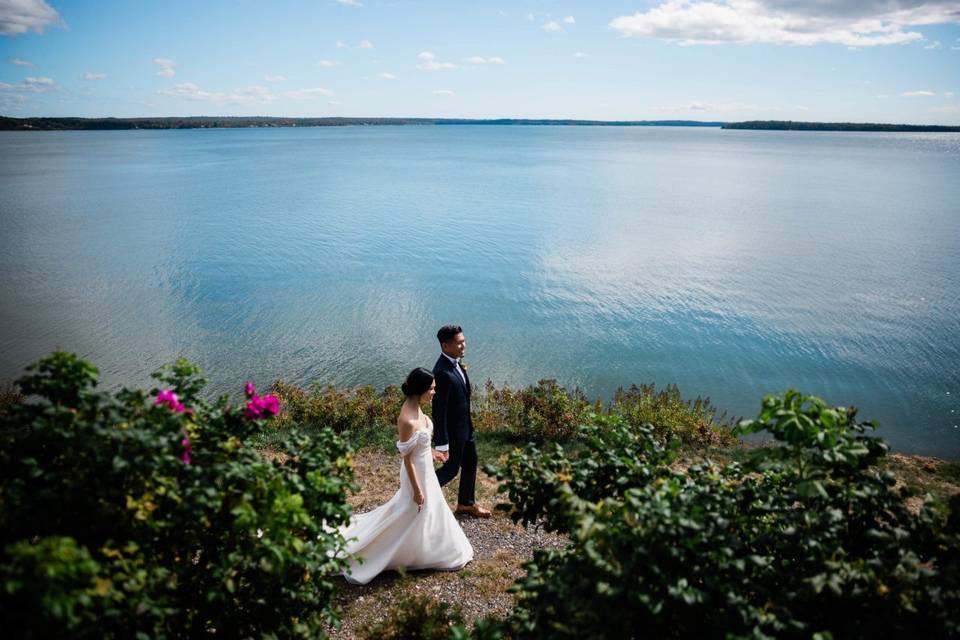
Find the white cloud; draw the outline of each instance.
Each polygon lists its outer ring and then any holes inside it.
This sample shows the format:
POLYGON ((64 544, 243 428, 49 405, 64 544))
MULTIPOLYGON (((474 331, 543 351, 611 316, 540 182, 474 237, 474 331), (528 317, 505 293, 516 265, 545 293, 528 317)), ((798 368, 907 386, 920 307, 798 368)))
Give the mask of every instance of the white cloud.
MULTIPOLYGON (((28 97, 18 94, 4 93, 0 92, 0 108, 4 111, 10 111, 19 110, 25 107, 28 101, 28 97)), ((0 82, 0 90, 1 92, 4 88, 5 83, 0 82)))
POLYGON ((706 112, 713 113, 745 112, 769 112, 792 111, 806 111, 809 107, 798 105, 792 106, 787 108, 781 107, 757 105, 758 104, 734 102, 720 103, 698 101, 692 101, 682 105, 674 106, 656 107, 655 109, 659 111, 669 111, 673 112, 684 111, 706 112))
POLYGON ((235 94, 248 101, 255 102, 269 102, 275 100, 276 96, 272 94, 271 90, 265 87, 257 85, 253 85, 236 91, 235 94))
POLYGON ((224 96, 228 95, 224 93, 218 94, 204 91, 199 87, 191 82, 183 82, 173 85, 173 89, 156 89, 157 96, 178 96, 195 100, 209 100, 214 103, 217 96, 224 96))
POLYGON ((505 60, 501 57, 497 56, 486 58, 479 56, 474 56, 467 59, 468 63, 476 65, 487 65, 485 64, 501 65, 505 64, 505 60))
POLYGON ((340 49, 347 48, 347 45, 343 42, 338 40, 335 45, 337 49, 340 49))
POLYGON ((668 0, 646 11, 616 18, 609 24, 624 36, 660 38, 686 45, 733 43, 766 43, 790 45, 810 45, 829 43, 858 47, 899 44, 923 40, 923 34, 908 29, 914 26, 951 23, 960 20, 960 11, 955 0, 858 0, 806 2, 799 0, 668 0))
POLYGON ((960 114, 960 105, 949 105, 945 106, 935 107, 929 109, 930 112, 938 113, 953 114, 960 114))
POLYGON ((437 89, 432 91, 432 95, 443 96, 450 96, 454 95, 454 91, 449 89, 437 89))
POLYGON ((86 72, 81 77, 82 80, 91 81, 102 80, 106 78, 106 75, 102 73, 86 72))
POLYGON ((35 67, 35 64, 29 61, 15 57, 10 57, 12 58, 8 58, 8 62, 13 65, 17 66, 26 67, 35 67))
POLYGON ((948 91, 943 94, 947 97, 952 97, 956 94, 952 91, 948 91))
POLYGON ((264 103, 273 101, 277 98, 268 88, 260 86, 251 86, 231 92, 213 92, 204 90, 195 84, 190 82, 176 84, 173 88, 157 90, 155 94, 178 97, 195 101, 209 102, 220 105, 227 105, 248 104, 257 102, 264 103))
POLYGON ((913 91, 908 91, 898 94, 902 97, 925 97, 937 95, 933 92, 924 90, 915 90, 913 91))
POLYGON ((312 99, 322 97, 328 97, 334 95, 334 92, 325 88, 319 87, 313 88, 306 88, 293 91, 284 92, 282 95, 285 97, 297 99, 312 99))
POLYGON ((562 32, 563 29, 558 22, 551 20, 543 24, 541 28, 546 31, 551 32, 562 32))
POLYGON ((318 66, 325 68, 332 68, 339 65, 339 61, 324 59, 317 62, 318 66))
POLYGON ((575 24, 575 18, 572 16, 566 16, 563 20, 564 23, 569 24, 575 24))
POLYGON ((359 46, 360 48, 365 49, 370 49, 374 48, 374 47, 373 43, 369 40, 365 39, 360 41, 359 46))
POLYGON ((65 26, 58 12, 43 0, 0 0, 0 35, 11 37, 31 30, 41 35, 47 26, 65 26))
POLYGON ((23 82, 24 86, 29 88, 29 90, 36 92, 44 92, 52 90, 56 87, 54 80, 48 77, 26 77, 23 82))
POLYGON ((269 82, 282 82, 287 80, 286 76, 280 75, 268 75, 270 74, 264 76, 264 81, 269 82))
POLYGON ((923 48, 927 50, 932 50, 941 49, 943 44, 938 40, 936 40, 926 45, 925 44, 923 48))
POLYGON ((396 79, 397 76, 391 73, 387 72, 384 72, 380 74, 379 75, 380 78, 388 80, 392 80, 396 79))
POLYGON ((455 64, 448 62, 440 62, 435 59, 436 57, 434 53, 427 51, 423 51, 416 56, 421 62, 417 66, 418 69, 429 71, 434 71, 452 69, 456 68, 455 64))
POLYGON ((361 7, 364 5, 358 0, 335 0, 340 4, 353 7, 361 7))
POLYGON ((26 77, 22 82, 15 84, 0 82, 0 91, 22 91, 34 93, 43 93, 55 90, 57 86, 53 79, 46 77, 26 77))
POLYGON ((589 55, 583 52, 576 52, 571 56, 578 59, 580 59, 587 58, 588 56, 589 55))
POLYGON ((328 99, 327 104, 335 106, 338 106, 342 104, 342 102, 334 100, 329 100, 328 99))
POLYGON ((526 19, 529 21, 534 21, 535 19, 535 17, 533 13, 532 12, 528 12, 526 19))
POLYGON ((175 68, 176 64, 173 60, 166 58, 154 58, 153 62, 161 68, 155 75, 166 78, 174 77, 176 73, 175 68))

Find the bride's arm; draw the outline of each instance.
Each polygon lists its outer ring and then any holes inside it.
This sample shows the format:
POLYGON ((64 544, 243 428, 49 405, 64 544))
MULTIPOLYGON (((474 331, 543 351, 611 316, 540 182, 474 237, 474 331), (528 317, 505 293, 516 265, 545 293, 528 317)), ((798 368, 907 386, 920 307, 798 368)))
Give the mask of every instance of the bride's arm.
POLYGON ((410 479, 413 492, 413 500, 418 506, 418 512, 424 503, 424 498, 411 457, 412 453, 403 457, 404 466, 410 479))
MULTIPOLYGON (((413 500, 418 506, 418 512, 424 503, 424 496, 413 464, 412 457, 415 450, 403 456, 403 463, 409 478, 413 492, 413 500)), ((415 432, 415 427, 412 422, 405 421, 401 421, 398 425, 399 436, 401 441, 405 442, 411 438, 415 432)))

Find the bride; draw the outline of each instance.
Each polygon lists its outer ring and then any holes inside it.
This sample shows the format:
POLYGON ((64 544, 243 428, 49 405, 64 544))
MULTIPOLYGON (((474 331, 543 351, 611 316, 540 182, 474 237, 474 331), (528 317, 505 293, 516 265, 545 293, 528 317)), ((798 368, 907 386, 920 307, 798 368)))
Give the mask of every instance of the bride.
POLYGON ((400 469, 400 488, 388 502, 367 513, 356 515, 340 530, 347 542, 344 550, 352 556, 349 569, 343 575, 353 584, 366 584, 382 571, 395 568, 457 570, 473 559, 473 549, 445 500, 434 469, 431 453, 432 420, 422 412, 420 405, 431 401, 435 388, 433 373, 423 368, 417 368, 410 373, 401 388, 406 397, 397 420, 399 440, 396 444, 402 458, 400 469))

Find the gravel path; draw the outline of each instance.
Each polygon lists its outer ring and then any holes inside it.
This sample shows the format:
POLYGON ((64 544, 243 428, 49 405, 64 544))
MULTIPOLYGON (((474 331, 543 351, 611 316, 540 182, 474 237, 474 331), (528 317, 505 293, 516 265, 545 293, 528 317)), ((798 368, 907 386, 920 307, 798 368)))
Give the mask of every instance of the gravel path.
MULTIPOLYGON (((340 630, 330 630, 330 637, 338 639, 361 638, 374 625, 384 620, 395 603, 408 593, 425 594, 437 600, 457 604, 468 622, 487 616, 504 617, 513 605, 513 596, 505 591, 523 573, 522 564, 531 558, 535 549, 564 547, 566 543, 565 537, 533 528, 529 529, 513 524, 504 512, 495 510, 492 518, 479 520, 468 516, 456 516, 474 549, 474 560, 463 569, 455 572, 417 571, 401 574, 391 571, 385 572, 366 585, 353 585, 341 580, 336 600, 342 611, 343 624, 340 630)), ((398 459, 382 452, 368 450, 355 455, 356 476, 362 490, 348 500, 357 512, 367 511, 386 501, 396 491, 398 479, 398 459)), ((495 480, 480 471, 478 475, 478 503, 491 508, 498 499, 495 480)), ((455 504, 456 485, 456 481, 444 488, 449 504, 455 504)))

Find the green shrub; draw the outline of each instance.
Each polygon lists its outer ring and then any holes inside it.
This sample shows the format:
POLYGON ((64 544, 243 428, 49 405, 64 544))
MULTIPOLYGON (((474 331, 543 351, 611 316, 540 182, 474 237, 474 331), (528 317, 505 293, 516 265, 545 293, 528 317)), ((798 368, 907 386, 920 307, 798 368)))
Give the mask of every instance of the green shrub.
MULTIPOLYGON (((330 429, 339 434, 349 435, 373 429, 393 431, 399 411, 404 399, 399 387, 390 386, 378 393, 371 385, 349 390, 339 390, 332 386, 314 386, 309 391, 288 383, 277 380, 270 389, 278 396, 284 408, 276 426, 281 427, 291 424, 318 429, 330 429)), ((429 413, 429 405, 423 408, 429 413)))
POLYGON ((653 425, 657 434, 664 438, 678 437, 684 445, 707 446, 722 446, 734 444, 735 439, 732 433, 733 424, 726 422, 726 414, 717 415, 718 410, 710 404, 710 400, 698 397, 691 401, 684 401, 676 385, 670 385, 658 392, 653 384, 618 389, 608 410, 609 414, 621 416, 630 424, 636 427, 645 424, 653 425))
POLYGON ((571 495, 594 503, 608 497, 621 496, 626 489, 647 484, 652 480, 672 473, 668 466, 676 456, 678 440, 665 444, 661 442, 650 425, 632 426, 619 416, 594 416, 581 429, 583 449, 574 459, 557 443, 549 443, 541 449, 534 443, 509 454, 502 465, 488 465, 486 471, 504 482, 499 490, 508 494, 512 508, 512 518, 528 526, 544 520, 550 530, 568 531, 574 523, 570 518, 573 514, 566 506, 571 495))
POLYGON ((492 469, 516 504, 514 519, 569 533, 572 543, 564 550, 538 551, 516 587, 520 597, 510 624, 514 637, 549 638, 676 637, 696 638, 743 637, 956 637, 960 632, 957 613, 960 609, 960 499, 955 499, 946 515, 924 508, 918 517, 909 512, 892 476, 876 467, 888 449, 882 440, 867 434, 873 424, 856 422, 854 409, 827 407, 821 400, 789 391, 783 397, 766 397, 758 420, 741 423, 741 433, 769 432, 782 446, 757 449, 744 464, 718 465, 709 461, 683 471, 670 469, 674 449, 660 444, 653 428, 637 429, 620 419, 593 426, 591 443, 579 458, 570 460, 559 450, 515 452, 502 467, 492 469))
POLYGON ((229 406, 226 396, 211 404, 199 397, 204 384, 195 367, 182 360, 156 376, 165 387, 148 394, 124 389, 113 394, 96 391, 97 369, 70 354, 57 353, 40 361, 18 384, 27 399, 11 408, 0 431, 0 539, 3 603, 0 619, 8 637, 143 638, 224 637, 313 637, 337 617, 331 603, 332 579, 345 565, 334 557, 344 545, 335 528, 349 518, 345 492, 352 487, 352 468, 348 446, 329 430, 315 430, 308 436, 291 427, 276 443, 273 455, 265 456, 250 444, 274 409, 270 396, 258 397, 251 386, 245 406, 229 406))
MULTIPOLYGON (((632 425, 653 424, 658 435, 664 438, 678 437, 685 445, 708 446, 729 445, 734 441, 730 425, 707 400, 684 401, 675 385, 658 392, 653 385, 642 385, 618 390, 608 407, 600 401, 591 404, 580 389, 569 390, 550 378, 531 386, 515 389, 508 386, 497 387, 488 379, 482 393, 474 393, 472 405, 474 427, 478 432, 502 435, 513 441, 538 443, 571 441, 592 412, 620 416, 632 425)), ((398 388, 390 386, 380 393, 370 386, 341 391, 332 386, 314 386, 309 391, 278 380, 272 388, 285 408, 275 426, 297 425, 316 428, 330 428, 359 444, 382 441, 392 447, 395 421, 403 398, 398 388)))
POLYGON ((480 431, 506 430, 520 440, 542 443, 549 441, 567 441, 575 435, 577 428, 592 407, 580 389, 569 391, 551 379, 539 380, 537 385, 515 390, 507 386, 497 389, 489 379, 485 386, 485 392, 473 402, 474 426, 480 431))

